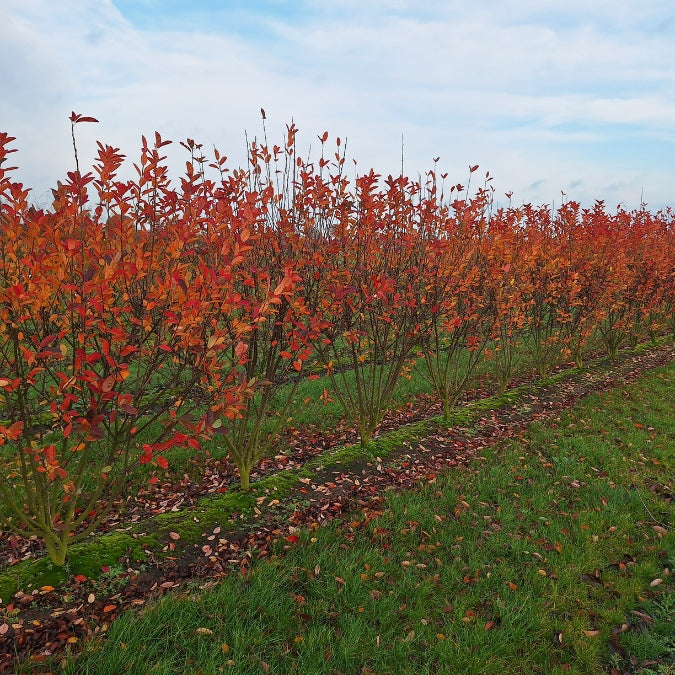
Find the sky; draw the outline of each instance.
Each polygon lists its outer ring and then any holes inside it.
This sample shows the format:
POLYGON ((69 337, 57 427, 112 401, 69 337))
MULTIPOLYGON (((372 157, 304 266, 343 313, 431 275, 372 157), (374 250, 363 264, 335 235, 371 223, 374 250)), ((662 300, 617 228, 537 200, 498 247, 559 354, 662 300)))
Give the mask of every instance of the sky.
POLYGON ((50 188, 75 166, 68 117, 72 111, 99 119, 99 124, 77 124, 78 154, 82 170, 93 161, 97 140, 118 147, 128 158, 126 171, 131 178, 143 134, 174 140, 168 155, 176 181, 188 156, 177 144, 188 137, 228 156, 232 169, 245 162, 245 139, 263 136, 260 108, 265 108, 268 141, 281 144, 287 123, 297 124, 300 154, 317 156, 318 138, 325 131, 346 140, 353 173, 400 174, 402 149, 405 174, 416 178, 433 167, 434 158, 451 183, 466 183, 470 165, 479 164, 478 177, 490 173, 498 205, 512 191, 514 203, 559 204, 564 198, 590 206, 599 198, 609 207, 638 208, 643 200, 652 211, 675 205, 675 3, 664 0, 243 0, 0 0, 0 129, 17 138, 11 164, 20 166, 14 177, 32 189, 34 203, 47 206, 50 188))

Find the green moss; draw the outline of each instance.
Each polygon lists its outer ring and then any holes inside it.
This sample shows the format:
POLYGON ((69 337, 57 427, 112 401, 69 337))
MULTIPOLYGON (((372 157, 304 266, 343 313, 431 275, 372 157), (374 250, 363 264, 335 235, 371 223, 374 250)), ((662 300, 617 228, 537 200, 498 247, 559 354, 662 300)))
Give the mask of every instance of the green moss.
POLYGON ((251 491, 259 496, 262 494, 268 494, 274 492, 278 495, 285 495, 298 483, 300 478, 312 477, 312 473, 307 466, 297 470, 284 470, 258 481, 251 486, 251 491))
POLYGON ((111 532, 74 545, 69 552, 67 563, 64 567, 55 567, 47 557, 22 562, 9 568, 0 574, 0 597, 6 604, 13 594, 19 590, 27 592, 46 585, 57 587, 65 582, 70 576, 83 575, 90 579, 96 579, 102 575, 102 567, 115 565, 125 554, 135 561, 141 560, 146 556, 144 549, 156 546, 156 539, 151 536, 139 536, 135 538, 129 533, 111 532))
POLYGON ((8 569, 0 575, 0 597, 4 603, 8 603, 12 595, 21 589, 26 593, 35 588, 39 588, 46 585, 56 587, 65 582, 68 576, 68 569, 55 567, 47 557, 20 563, 8 569))

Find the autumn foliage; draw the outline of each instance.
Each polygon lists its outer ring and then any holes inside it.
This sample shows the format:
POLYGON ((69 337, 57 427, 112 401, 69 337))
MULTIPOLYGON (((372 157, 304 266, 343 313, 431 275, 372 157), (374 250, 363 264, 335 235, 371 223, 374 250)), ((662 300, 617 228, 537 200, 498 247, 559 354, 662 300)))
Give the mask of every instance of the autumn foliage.
POLYGON ((675 329, 673 213, 621 209, 611 215, 600 201, 590 210, 570 201, 557 208, 525 206, 494 209, 489 175, 477 191, 456 184, 447 190, 435 168, 421 181, 367 173, 347 179, 341 139, 330 152, 327 133, 319 138, 322 153, 316 164, 297 156, 295 126, 289 126, 283 146, 251 142, 247 167, 230 170, 225 156, 203 157, 201 145, 186 140, 186 172, 176 183, 170 179, 161 137, 143 141, 133 180, 117 178, 124 158, 119 150, 99 143, 97 159, 89 172, 81 173, 75 143, 75 125, 95 119, 72 114, 75 167, 54 190, 50 208, 32 207, 27 187, 12 181, 11 136, 0 133, 0 494, 2 527, 42 538, 54 563, 63 565, 70 544, 87 536, 104 518, 133 468, 141 463, 167 467, 166 451, 179 444, 198 454, 205 438, 223 444, 247 488, 252 467, 271 447, 301 377, 326 375, 324 395, 340 402, 366 444, 389 409, 399 377, 421 361, 448 415, 479 362, 493 363, 498 390, 509 385, 516 352, 528 354, 532 368, 544 379, 566 360, 580 363, 588 341, 598 338, 613 359, 620 348, 675 329), (272 403, 282 389, 287 401, 272 403))

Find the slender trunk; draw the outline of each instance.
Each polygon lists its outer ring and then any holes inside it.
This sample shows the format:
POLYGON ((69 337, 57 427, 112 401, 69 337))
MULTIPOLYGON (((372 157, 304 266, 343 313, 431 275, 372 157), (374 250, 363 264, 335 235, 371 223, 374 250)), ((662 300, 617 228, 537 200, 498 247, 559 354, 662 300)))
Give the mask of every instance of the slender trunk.
POLYGON ((250 481, 251 465, 241 463, 237 465, 240 476, 240 488, 243 492, 247 492, 250 488, 250 481))

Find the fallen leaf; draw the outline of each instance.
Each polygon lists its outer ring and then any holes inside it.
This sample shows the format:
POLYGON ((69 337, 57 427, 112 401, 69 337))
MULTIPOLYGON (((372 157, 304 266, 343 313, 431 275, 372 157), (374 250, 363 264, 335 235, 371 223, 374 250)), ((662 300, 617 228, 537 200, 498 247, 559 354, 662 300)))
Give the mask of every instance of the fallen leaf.
POLYGON ((649 615, 643 612, 637 610, 633 610, 631 613, 636 616, 650 623, 653 623, 654 619, 649 615))
POLYGON ((582 632, 588 637, 596 637, 600 635, 600 630, 589 630, 583 629, 582 632))
POLYGON ((169 536, 172 540, 176 541, 180 539, 180 534, 176 532, 169 532, 169 536))
POLYGON ((201 627, 194 630, 195 634, 202 635, 211 635, 214 633, 213 632, 210 628, 201 627))
POLYGON ((650 587, 654 587, 659 585, 664 581, 660 578, 657 578, 650 582, 650 587))

